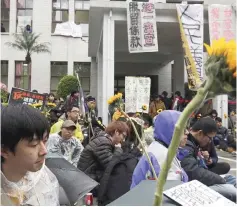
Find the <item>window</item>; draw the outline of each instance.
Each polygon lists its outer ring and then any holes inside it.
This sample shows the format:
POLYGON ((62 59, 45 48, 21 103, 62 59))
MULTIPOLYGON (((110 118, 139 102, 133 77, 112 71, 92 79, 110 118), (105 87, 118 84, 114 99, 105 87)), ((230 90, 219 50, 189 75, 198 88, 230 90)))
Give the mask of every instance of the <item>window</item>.
POLYGON ((8 61, 1 61, 1 82, 4 83, 7 87, 8 83, 8 61))
POLYGON ((125 93, 125 77, 123 76, 124 77, 118 76, 116 78, 115 76, 114 85, 114 93, 121 92, 121 93, 125 93))
POLYGON ((60 23, 67 22, 69 17, 69 5, 68 0, 53 0, 52 13, 52 33, 54 33, 57 23, 60 23))
POLYGON ((57 89, 58 84, 62 77, 65 77, 63 76, 67 75, 67 69, 68 71, 67 66, 68 68, 67 63, 68 62, 51 62, 51 74, 50 89, 52 93, 55 93, 57 89))
POLYGON ((75 22, 76 24, 80 24, 81 26, 82 32, 82 36, 87 37, 88 37, 89 29, 89 8, 86 6, 90 4, 84 4, 84 1, 75 1, 75 22))
POLYGON ((15 64, 15 87, 24 89, 29 90, 31 90, 31 64, 26 64, 22 61, 16 61, 15 64))
POLYGON ((1 24, 2 22, 1 27, 1 32, 9 32, 9 25, 10 9, 10 0, 1 0, 1 24))
POLYGON ((33 9, 33 0, 17 0, 17 32, 20 32, 22 27, 26 27, 29 24, 32 29, 32 25, 33 9))
POLYGON ((91 63, 89 62, 84 63, 82 62, 74 62, 74 72, 78 72, 79 73, 79 77, 80 79, 81 85, 85 94, 89 94, 90 92, 90 67, 91 63))

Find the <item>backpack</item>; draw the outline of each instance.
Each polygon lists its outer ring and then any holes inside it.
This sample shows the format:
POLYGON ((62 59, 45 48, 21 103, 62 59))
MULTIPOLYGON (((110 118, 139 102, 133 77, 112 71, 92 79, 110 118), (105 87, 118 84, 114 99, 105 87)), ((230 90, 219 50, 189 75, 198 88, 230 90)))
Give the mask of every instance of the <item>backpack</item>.
POLYGON ((132 182, 132 178, 133 172, 139 160, 138 156, 135 155, 130 153, 125 153, 121 155, 113 157, 105 171, 101 180, 100 181, 100 185, 98 191, 98 205, 100 206, 104 206, 112 202, 126 193, 130 190, 130 187, 132 182))

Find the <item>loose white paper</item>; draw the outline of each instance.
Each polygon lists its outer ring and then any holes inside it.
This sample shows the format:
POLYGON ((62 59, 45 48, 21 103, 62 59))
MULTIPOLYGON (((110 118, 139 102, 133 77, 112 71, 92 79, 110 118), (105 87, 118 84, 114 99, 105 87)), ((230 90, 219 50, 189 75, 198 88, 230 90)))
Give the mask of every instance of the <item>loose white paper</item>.
POLYGON ((181 205, 184 206, 201 206, 219 203, 219 201, 222 205, 220 206, 236 206, 236 204, 210 188, 200 182, 196 180, 195 180, 185 183, 164 191, 164 194, 181 205))

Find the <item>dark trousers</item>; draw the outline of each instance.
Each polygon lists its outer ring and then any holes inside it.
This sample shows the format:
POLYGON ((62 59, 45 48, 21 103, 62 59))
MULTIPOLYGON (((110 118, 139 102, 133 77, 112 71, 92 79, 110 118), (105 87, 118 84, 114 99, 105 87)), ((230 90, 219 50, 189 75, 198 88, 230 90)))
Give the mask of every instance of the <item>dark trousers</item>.
POLYGON ((213 165, 209 166, 208 165, 208 169, 213 172, 219 175, 223 175, 228 173, 230 170, 230 165, 228 163, 224 162, 219 162, 213 165))

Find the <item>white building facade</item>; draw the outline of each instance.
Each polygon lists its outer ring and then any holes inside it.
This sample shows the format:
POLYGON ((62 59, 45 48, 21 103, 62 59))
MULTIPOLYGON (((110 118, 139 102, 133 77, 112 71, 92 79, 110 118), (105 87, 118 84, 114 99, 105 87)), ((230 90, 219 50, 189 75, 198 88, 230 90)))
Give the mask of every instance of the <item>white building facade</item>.
POLYGON ((88 39, 89 1, 69 0, 1 0, 2 5, 1 10, 2 22, 6 32, 1 32, 1 81, 8 86, 9 91, 13 86, 31 90, 35 89, 42 93, 55 92, 59 81, 64 75, 68 74, 73 75, 75 68, 81 68, 81 82, 86 93, 90 93, 90 69, 91 59, 88 55, 88 39), (33 54, 32 57, 31 69, 24 64, 25 57, 25 53, 8 47, 5 43, 14 41, 12 34, 17 32, 17 28, 21 24, 20 20, 25 17, 32 19, 24 24, 30 24, 34 33, 41 34, 39 42, 49 42, 51 53, 33 54), (77 24, 81 24, 83 37, 81 38, 66 37, 53 34, 57 23, 61 23, 71 21, 77 24))
MULTIPOLYGON (((156 17, 159 48, 159 52, 150 53, 130 54, 128 50, 127 23, 127 2, 115 0, 92 0, 88 1, 74 0, 9 0, 9 30, 1 34, 1 55, 2 65, 1 74, 2 82, 8 85, 9 89, 14 86, 22 88, 29 88, 29 82, 31 90, 35 89, 42 93, 51 91, 55 93, 57 84, 62 76, 74 73, 74 69, 78 67, 82 68, 81 74, 83 90, 87 93, 89 93, 97 98, 99 116, 103 118, 104 125, 109 122, 107 100, 117 91, 124 92, 125 88, 125 76, 145 76, 151 78, 151 94, 160 94, 164 90, 169 93, 179 91, 184 95, 184 88, 185 76, 183 52, 180 35, 180 32, 175 3, 181 3, 181 0, 155 0, 156 17), (31 71, 24 72, 24 65, 25 53, 6 47, 5 42, 13 41, 12 33, 17 31, 18 15, 27 15, 32 14, 32 21, 31 23, 33 32, 42 34, 40 40, 42 42, 51 42, 51 54, 33 54, 32 61, 31 71), (56 24, 67 21, 72 21, 83 24, 83 38, 77 38, 58 36, 52 34, 56 24), (25 12, 21 13, 19 7, 19 1, 21 6, 25 1, 25 12), (30 1, 33 6, 28 6, 30 1)), ((234 4, 236 0, 203 0, 189 0, 188 2, 204 4, 204 42, 209 43, 208 14, 208 4, 234 4)), ((3 25, 7 28, 5 20, 3 25)), ((226 107, 224 111, 222 110, 223 115, 226 111, 226 107)))

